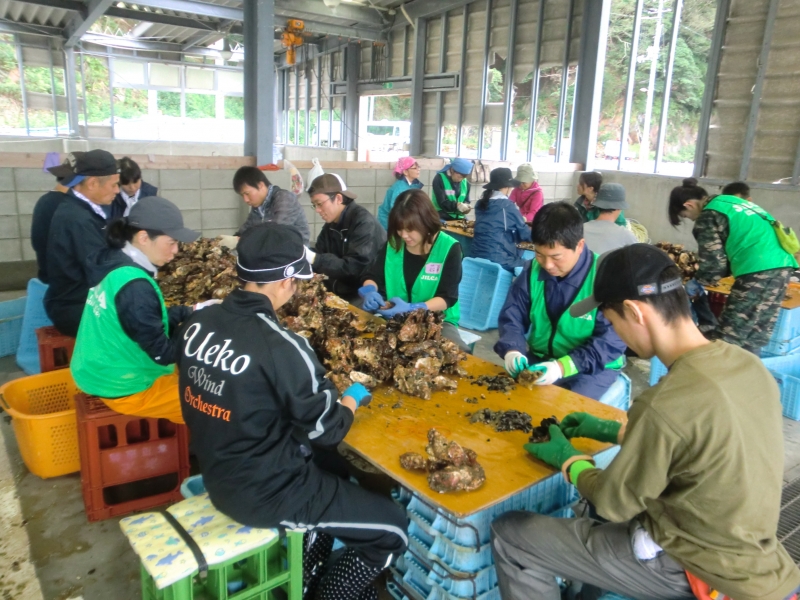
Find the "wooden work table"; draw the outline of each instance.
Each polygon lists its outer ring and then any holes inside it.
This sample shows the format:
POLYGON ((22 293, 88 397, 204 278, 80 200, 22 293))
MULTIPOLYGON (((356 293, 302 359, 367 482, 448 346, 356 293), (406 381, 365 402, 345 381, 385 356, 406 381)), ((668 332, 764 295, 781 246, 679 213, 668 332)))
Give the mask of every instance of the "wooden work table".
MULTIPOLYGON (((343 444, 407 488, 420 495, 429 503, 459 517, 463 517, 483 510, 520 492, 557 471, 532 457, 522 447, 530 436, 519 431, 497 433, 491 426, 481 423, 471 423, 467 415, 483 408, 495 410, 519 410, 530 414, 535 427, 544 418, 555 415, 561 420, 567 413, 578 411, 589 412, 602 418, 625 422, 625 412, 554 386, 542 386, 529 390, 519 385, 511 393, 488 391, 486 387, 472 384, 473 379, 450 377, 458 380, 458 390, 437 392, 428 400, 406 395, 387 385, 382 385, 374 391, 371 405, 356 412, 354 423, 343 444), (428 429, 436 427, 445 437, 477 452, 479 462, 486 472, 486 483, 476 491, 438 494, 429 488, 426 474, 408 471, 400 467, 399 456, 406 452, 415 452, 425 455, 428 429), (478 398, 477 404, 467 403, 464 398, 478 398)), ((502 368, 469 355, 463 366, 472 377, 504 373, 502 368)), ((577 449, 587 454, 594 454, 611 446, 588 439, 576 439, 573 443, 577 449)))
MULTIPOLYGON (((467 230, 458 225, 456 225, 462 221, 447 221, 442 230, 451 235, 456 236, 457 240, 462 241, 459 237, 464 238, 465 242, 469 243, 474 236, 474 232, 472 229, 467 230)), ((522 242, 515 245, 520 249, 533 252, 532 244, 529 242, 522 242)))

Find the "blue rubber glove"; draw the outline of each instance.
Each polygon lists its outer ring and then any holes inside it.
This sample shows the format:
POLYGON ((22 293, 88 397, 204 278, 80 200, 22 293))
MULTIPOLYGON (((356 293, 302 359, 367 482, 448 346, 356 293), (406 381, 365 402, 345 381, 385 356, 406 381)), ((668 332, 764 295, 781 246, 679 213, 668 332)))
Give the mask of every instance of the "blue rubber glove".
POLYGON ((389 300, 395 305, 391 308, 377 311, 379 314, 387 319, 399 314, 404 314, 420 308, 427 310, 427 306, 424 302, 416 303, 409 303, 399 297, 394 297, 389 300))
POLYGON ((342 397, 351 397, 356 403, 357 407, 366 406, 372 401, 372 393, 361 383, 354 383, 343 392, 342 397))
POLYGON ((362 308, 369 312, 374 312, 386 303, 374 285, 368 285, 360 288, 359 287, 358 294, 363 300, 362 308))

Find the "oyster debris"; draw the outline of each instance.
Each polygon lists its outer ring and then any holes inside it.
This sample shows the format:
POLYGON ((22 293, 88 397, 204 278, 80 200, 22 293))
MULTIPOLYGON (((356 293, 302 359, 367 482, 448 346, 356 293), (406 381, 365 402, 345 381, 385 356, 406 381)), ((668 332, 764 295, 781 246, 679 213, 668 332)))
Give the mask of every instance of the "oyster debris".
POLYGON ((530 433, 533 429, 531 415, 517 410, 499 411, 494 411, 488 408, 484 408, 477 411, 471 415, 470 420, 471 423, 481 422, 492 426, 498 432, 502 432, 518 430, 524 433, 530 433))
POLYGON ((513 391, 516 387, 514 380, 505 373, 502 373, 494 376, 482 375, 470 383, 473 385, 477 385, 486 386, 489 391, 500 391, 506 393, 513 391))
POLYGON ((532 371, 525 369, 521 372, 520 372, 516 379, 517 383, 528 389, 534 389, 534 384, 535 386, 537 380, 544 375, 544 371, 532 371))

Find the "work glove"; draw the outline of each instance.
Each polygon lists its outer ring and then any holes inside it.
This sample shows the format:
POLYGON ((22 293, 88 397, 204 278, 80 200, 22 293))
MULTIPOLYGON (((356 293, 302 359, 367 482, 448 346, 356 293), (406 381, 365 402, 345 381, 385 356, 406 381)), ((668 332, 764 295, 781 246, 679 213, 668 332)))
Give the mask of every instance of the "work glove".
POLYGON ((507 352, 504 358, 505 368, 510 376, 515 377, 521 372, 528 367, 528 361, 526 356, 519 352, 514 350, 507 352))
POLYGON ((458 203, 457 204, 457 209, 460 213, 465 215, 469 213, 471 211, 471 207, 469 204, 460 202, 458 203))
POLYGON ((304 246, 305 250, 305 257, 309 264, 313 265, 316 255, 316 253, 306 246, 304 246))
POLYGON ((559 425, 566 438, 575 438, 579 437, 592 439, 603 442, 614 443, 618 443, 618 437, 622 424, 618 422, 610 420, 602 419, 590 414, 581 412, 567 414, 559 425))
POLYGON ((202 302, 193 305, 193 311, 197 311, 202 309, 208 306, 221 303, 223 301, 220 299, 213 299, 202 302))
POLYGON ((564 435, 558 425, 553 425, 549 426, 550 441, 539 443, 528 443, 523 446, 525 450, 538 459, 557 469, 561 469, 563 464, 569 459, 575 456, 583 456, 583 453, 574 448, 564 435))
POLYGON ((217 238, 219 241, 221 246, 231 249, 235 249, 237 245, 239 238, 238 236, 228 235, 221 235, 217 238))
POLYGON ((342 397, 351 397, 356 402, 357 408, 368 405, 372 399, 372 394, 362 383, 354 383, 343 392, 342 397))
POLYGON ((427 309, 427 305, 423 302, 417 303, 409 303, 399 297, 394 297, 389 300, 395 305, 393 307, 385 310, 377 310, 378 314, 388 319, 399 314, 404 314, 420 308, 427 309))
POLYGON ((374 312, 380 308, 385 304, 385 301, 374 285, 368 285, 359 288, 358 294, 363 300, 362 308, 369 312, 374 312))
POLYGON ((536 385, 551 385, 555 383, 563 377, 561 367, 558 361, 554 360, 544 362, 535 364, 527 367, 528 371, 539 371, 543 373, 535 382, 536 385))

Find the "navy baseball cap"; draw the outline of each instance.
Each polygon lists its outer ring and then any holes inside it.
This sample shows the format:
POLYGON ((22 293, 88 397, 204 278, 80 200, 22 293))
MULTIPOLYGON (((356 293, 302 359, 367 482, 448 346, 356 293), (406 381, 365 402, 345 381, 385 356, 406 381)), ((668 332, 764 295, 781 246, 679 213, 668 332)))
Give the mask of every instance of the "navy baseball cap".
POLYGON ((306 257, 306 251, 300 231, 291 226, 269 221, 248 229, 242 234, 236 247, 237 255, 237 273, 239 278, 245 282, 266 283, 281 281, 289 278, 308 279, 313 278, 313 271, 306 257))
POLYGON ((647 297, 663 294, 682 288, 683 284, 681 277, 662 283, 658 282, 665 268, 675 267, 674 261, 663 251, 653 245, 638 243, 608 252, 599 257, 595 278, 593 295, 571 306, 569 312, 572 317, 579 317, 588 313, 606 303, 615 303, 627 300, 640 300, 647 297))

